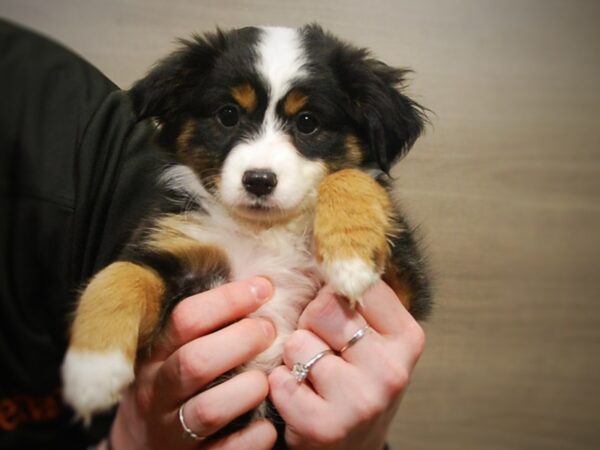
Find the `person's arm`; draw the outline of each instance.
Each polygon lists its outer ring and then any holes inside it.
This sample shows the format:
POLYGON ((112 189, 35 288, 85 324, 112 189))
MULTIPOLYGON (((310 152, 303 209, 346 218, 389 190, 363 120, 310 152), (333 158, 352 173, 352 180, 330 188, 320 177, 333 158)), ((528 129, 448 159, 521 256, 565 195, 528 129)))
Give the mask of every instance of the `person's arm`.
POLYGON ((335 296, 331 289, 325 288, 306 309, 300 319, 299 330, 294 333, 285 347, 284 356, 285 365, 274 370, 269 377, 272 400, 286 423, 285 439, 290 448, 306 450, 315 449, 366 450, 383 449, 390 425, 409 382, 412 371, 424 347, 424 333, 420 326, 406 310, 392 290, 385 283, 381 282, 368 291, 363 306, 356 311, 351 310, 346 301, 335 296), (326 349, 341 350, 352 336, 368 324, 371 330, 353 345, 339 355, 328 355, 319 360, 310 370, 307 382, 299 383, 291 371, 295 362, 307 362, 316 354, 326 349))

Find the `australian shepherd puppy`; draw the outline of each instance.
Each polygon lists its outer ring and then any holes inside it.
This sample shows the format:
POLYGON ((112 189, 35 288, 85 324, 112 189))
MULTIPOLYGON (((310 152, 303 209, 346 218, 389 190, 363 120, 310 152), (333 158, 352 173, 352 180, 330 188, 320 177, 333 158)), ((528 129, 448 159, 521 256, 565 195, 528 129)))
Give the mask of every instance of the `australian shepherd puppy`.
POLYGON ((402 93, 405 72, 373 59, 366 50, 346 44, 314 25, 298 28, 246 28, 195 37, 157 65, 129 91, 138 119, 152 118, 157 124, 157 138, 173 161, 162 176, 169 193, 139 227, 117 261, 98 273, 83 291, 74 315, 70 344, 63 367, 64 397, 84 419, 115 404, 121 391, 133 380, 136 356, 158 337, 175 303, 188 296, 231 281, 259 275, 268 277, 275 286, 273 298, 253 315, 269 318, 277 328, 277 338, 270 348, 242 368, 259 368, 267 372, 281 363, 282 345, 295 329, 300 314, 325 282, 353 304, 360 302, 365 291, 381 277, 398 293, 408 310, 419 319, 429 310, 429 289, 423 261, 411 231, 390 194, 386 176, 392 163, 408 151, 424 127, 424 109, 402 93))

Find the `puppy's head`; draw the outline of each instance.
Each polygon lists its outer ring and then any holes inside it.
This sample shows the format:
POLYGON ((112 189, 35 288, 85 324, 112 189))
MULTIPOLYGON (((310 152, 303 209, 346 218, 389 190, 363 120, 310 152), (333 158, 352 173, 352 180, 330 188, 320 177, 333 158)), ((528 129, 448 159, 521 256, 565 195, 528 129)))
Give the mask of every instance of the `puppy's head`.
POLYGON ((133 86, 131 93, 134 108, 139 118, 153 117, 160 125, 159 141, 174 153, 177 160, 190 168, 206 190, 238 216, 257 221, 287 220, 314 204, 318 183, 328 173, 347 167, 378 168, 387 172, 393 162, 408 151, 423 129, 424 118, 423 109, 400 91, 406 71, 392 68, 370 57, 368 51, 345 44, 315 25, 298 29, 276 28, 247 28, 195 37, 190 41, 183 41, 180 49, 157 65, 148 75, 133 86))

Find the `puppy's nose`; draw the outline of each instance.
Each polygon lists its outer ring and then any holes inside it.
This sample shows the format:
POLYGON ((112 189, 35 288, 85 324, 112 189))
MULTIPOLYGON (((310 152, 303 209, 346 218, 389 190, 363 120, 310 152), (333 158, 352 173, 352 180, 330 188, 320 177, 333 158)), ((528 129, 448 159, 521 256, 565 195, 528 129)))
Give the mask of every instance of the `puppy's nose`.
POLYGON ((251 170, 248 170, 243 174, 242 181, 244 187, 248 192, 260 197, 271 193, 277 184, 277 176, 273 171, 266 169, 255 169, 251 170))

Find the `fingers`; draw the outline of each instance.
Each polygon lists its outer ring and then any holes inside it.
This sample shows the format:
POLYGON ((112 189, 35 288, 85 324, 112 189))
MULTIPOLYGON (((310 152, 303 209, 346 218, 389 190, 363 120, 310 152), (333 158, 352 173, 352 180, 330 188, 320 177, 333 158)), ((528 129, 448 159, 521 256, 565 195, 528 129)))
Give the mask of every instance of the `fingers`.
POLYGON ((393 290, 385 282, 381 281, 372 286, 366 293, 364 300, 364 306, 359 308, 358 310, 370 325, 381 334, 396 336, 402 333, 403 327, 410 323, 416 323, 410 314, 402 304, 400 300, 393 290))
MULTIPOLYGON (((311 331, 322 339, 332 348, 337 351, 345 347, 354 334, 366 326, 367 322, 363 316, 349 306, 345 299, 335 295, 330 289, 323 289, 316 298, 305 310, 300 319, 300 326, 311 331)), ((382 348, 385 344, 385 340, 374 330, 368 330, 364 336, 343 352, 342 357, 347 361, 357 366, 370 369, 380 367, 380 355, 384 352, 382 348)))
POLYGON ((258 319, 244 319, 218 331, 188 343, 177 350, 162 364, 156 376, 155 391, 161 393, 169 404, 177 405, 182 403, 220 375, 246 362, 267 348, 272 342, 275 336, 275 330, 270 321, 258 319))
POLYGON ((315 393, 307 383, 298 383, 288 368, 284 366, 280 366, 272 371, 268 378, 270 387, 270 397, 285 423, 301 427, 308 422, 307 418, 318 423, 322 420, 328 420, 328 416, 330 409, 328 402, 315 393))
POLYGON ((273 425, 269 422, 265 420, 260 420, 252 423, 247 427, 223 438, 207 444, 201 448, 208 450, 268 450, 273 448, 277 438, 277 434, 273 425))
POLYGON ((303 328, 315 331, 318 335, 323 337, 331 346, 335 350, 341 349, 357 330, 365 326, 367 321, 355 310, 350 307, 346 299, 335 294, 331 288, 328 287, 321 290, 317 296, 307 307, 299 319, 299 328, 303 328))
POLYGON ((251 371, 242 373, 193 397, 185 403, 182 412, 186 424, 197 436, 206 437, 211 435, 241 415, 254 409, 266 398, 269 389, 266 375, 259 371, 251 371))
POLYGON ((381 366, 380 355, 384 353, 382 346, 394 344, 395 356, 413 366, 422 351, 424 343, 424 335, 420 326, 405 309, 393 291, 382 281, 368 291, 365 297, 365 305, 357 310, 350 308, 346 300, 336 295, 329 289, 323 289, 304 311, 299 321, 299 327, 313 331, 335 350, 340 350, 346 345, 356 332, 368 325, 371 329, 353 345, 343 352, 343 358, 362 367, 369 368, 381 366))
MULTIPOLYGON (((308 379, 317 394, 327 400, 335 400, 351 394, 354 387, 354 383, 358 378, 357 370, 347 362, 333 354, 327 354, 313 364, 308 373, 308 379), (346 383, 340 385, 340 379, 344 379, 346 383)), ((285 344, 283 358, 285 364, 290 371, 296 363, 305 363, 321 352, 330 348, 324 341, 310 331, 304 330, 297 330, 285 344)))
POLYGON ((226 325, 246 316, 260 307, 272 296, 273 288, 269 280, 261 277, 253 279, 230 283, 182 300, 174 309, 171 315, 160 346, 155 351, 155 357, 164 359, 177 349, 186 343, 201 336, 219 329, 226 325))
POLYGON ((366 319, 367 323, 382 335, 389 338, 390 343, 397 349, 398 353, 408 364, 411 369, 415 365, 425 346, 425 333, 420 325, 404 307, 392 289, 383 282, 379 282, 368 291, 365 298, 365 306, 359 308, 359 312, 366 319))
POLYGON ((300 329, 293 333, 284 348, 284 366, 278 368, 269 375, 270 397, 286 423, 286 442, 293 448, 331 447, 340 448, 381 448, 387 427, 409 382, 412 369, 423 347, 423 332, 391 289, 381 282, 370 289, 365 296, 365 306, 355 310, 348 307, 346 300, 338 298, 330 288, 323 289, 304 311, 299 321, 300 329), (373 329, 337 356, 329 355, 318 360, 310 369, 307 382, 298 383, 289 369, 297 362, 305 363, 324 349, 331 348, 340 351, 356 333, 367 325, 373 329))
MULTIPOLYGON (((387 345, 385 338, 375 333, 366 336, 345 352, 373 355, 373 362, 369 365, 361 365, 334 355, 327 355, 317 361, 310 369, 307 381, 299 383, 289 370, 295 362, 305 363, 324 349, 330 348, 328 344, 310 330, 297 330, 285 345, 284 354, 285 364, 272 372, 269 377, 270 397, 287 425, 286 440, 293 448, 308 448, 307 443, 317 443, 316 448, 328 448, 335 444, 339 448, 352 448, 352 442, 345 441, 351 430, 362 429, 363 433, 355 436, 361 436, 368 430, 372 434, 373 424, 392 416, 400 397, 408 385, 411 368, 398 354, 395 343, 387 345)), ((368 444, 360 448, 380 448, 380 444, 375 446, 368 444)))

